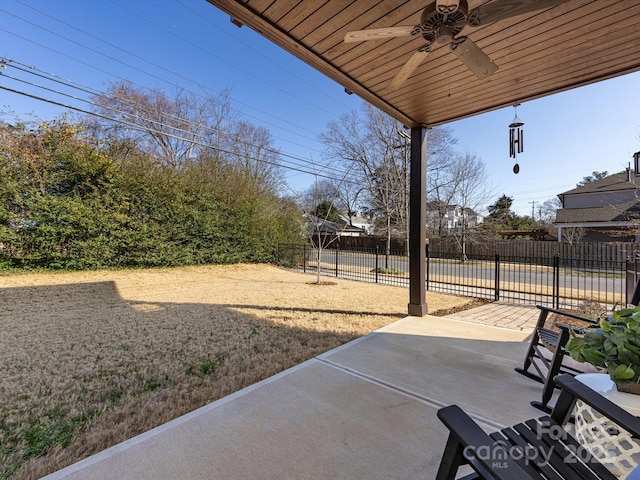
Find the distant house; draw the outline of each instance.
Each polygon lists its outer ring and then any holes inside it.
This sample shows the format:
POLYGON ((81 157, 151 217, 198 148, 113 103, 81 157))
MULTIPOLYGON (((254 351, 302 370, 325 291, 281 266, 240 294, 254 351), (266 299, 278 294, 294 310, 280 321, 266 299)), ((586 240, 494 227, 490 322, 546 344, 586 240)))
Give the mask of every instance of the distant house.
POLYGON ((467 228, 473 228, 484 222, 484 217, 473 210, 469 208, 464 208, 458 205, 449 205, 439 202, 427 202, 427 216, 426 220, 427 228, 434 230, 442 234, 460 232, 465 224, 467 228))
POLYGON ((608 176, 604 178, 570 190, 558 195, 563 207, 557 210, 555 223, 558 233, 558 241, 568 240, 578 230, 582 241, 639 241, 640 235, 640 174, 628 168, 626 171, 608 176))
POLYGON ((343 237, 357 237, 367 235, 367 231, 360 227, 353 226, 343 222, 332 222, 309 214, 304 216, 306 217, 307 228, 308 232, 312 234, 313 239, 313 243, 318 244, 327 245, 343 237))
POLYGON ((372 222, 368 219, 357 214, 353 215, 350 217, 343 213, 339 213, 339 217, 341 222, 352 227, 356 227, 362 230, 367 234, 372 234, 374 228, 372 222))

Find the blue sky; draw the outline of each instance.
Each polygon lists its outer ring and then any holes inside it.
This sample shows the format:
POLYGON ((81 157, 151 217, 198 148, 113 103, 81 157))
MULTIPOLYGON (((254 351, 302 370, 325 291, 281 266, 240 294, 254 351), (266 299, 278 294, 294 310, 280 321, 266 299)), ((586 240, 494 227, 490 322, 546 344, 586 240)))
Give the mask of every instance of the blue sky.
MULTIPOLYGON (((0 55, 49 73, 92 89, 103 90, 109 82, 127 79, 139 86, 162 89, 169 94, 180 86, 198 94, 218 92, 226 87, 230 90, 233 104, 246 119, 271 131, 277 147, 305 171, 322 170, 322 145, 316 139, 329 123, 347 111, 360 108, 361 101, 356 95, 346 96, 343 88, 269 42, 247 27, 239 28, 230 23, 229 17, 204 0, 0 0, 0 55)), ((486 163, 496 198, 503 193, 514 197, 514 209, 520 214, 531 214, 532 202, 540 203, 570 188, 593 170, 622 171, 640 146, 640 72, 522 104, 518 109, 518 117, 525 122, 525 151, 518 156, 520 174, 512 174, 513 162, 508 153, 508 125, 515 115, 511 107, 449 124, 458 142, 458 150, 474 153, 486 163)), ((0 89, 0 109, 22 115, 33 114, 42 119, 52 118, 65 109, 0 89)), ((7 78, 13 76, 51 87, 52 83, 9 67, 0 71, 0 86, 87 108, 86 104, 7 78)), ((300 191, 312 184, 314 176, 291 170, 285 176, 293 191, 300 191)))

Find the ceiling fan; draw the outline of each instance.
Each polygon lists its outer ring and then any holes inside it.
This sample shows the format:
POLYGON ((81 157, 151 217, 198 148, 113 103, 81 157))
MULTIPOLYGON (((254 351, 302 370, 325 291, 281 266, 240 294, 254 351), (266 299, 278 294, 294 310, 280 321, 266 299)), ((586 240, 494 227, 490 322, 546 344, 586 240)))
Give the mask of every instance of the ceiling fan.
POLYGON ((414 26, 400 26, 346 32, 344 42, 349 43, 397 37, 406 37, 419 35, 427 42, 415 52, 398 72, 389 84, 387 89, 394 90, 404 83, 435 46, 449 44, 451 51, 480 79, 487 78, 499 68, 468 36, 456 36, 466 27, 479 27, 519 15, 553 7, 568 0, 494 0, 469 11, 467 0, 436 0, 423 10, 419 24, 414 26))

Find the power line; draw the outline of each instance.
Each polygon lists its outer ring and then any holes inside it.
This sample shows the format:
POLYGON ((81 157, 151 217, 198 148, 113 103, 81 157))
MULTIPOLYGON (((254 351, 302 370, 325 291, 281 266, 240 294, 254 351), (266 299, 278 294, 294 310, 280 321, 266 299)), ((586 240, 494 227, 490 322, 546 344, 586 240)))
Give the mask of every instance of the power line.
POLYGON ((252 51, 267 61, 276 66, 289 75, 316 91, 321 93, 342 106, 348 109, 348 105, 332 97, 321 89, 317 88, 317 86, 309 82, 303 77, 293 74, 290 69, 277 62, 273 61, 273 59, 268 56, 263 54, 260 50, 254 48, 250 45, 230 35, 226 32, 219 28, 219 26, 208 19, 200 16, 191 7, 187 5, 181 0, 176 0, 181 6, 206 22, 214 28, 224 34, 230 37, 233 41, 242 45, 247 49, 252 51))
MULTIPOLYGON (((92 34, 80 28, 63 21, 53 16, 19 0, 15 0, 19 3, 45 16, 100 42, 157 68, 165 72, 169 72, 174 75, 196 85, 205 91, 210 91, 209 87, 198 82, 191 78, 169 69, 166 65, 159 65, 151 61, 92 34)), ((235 102, 258 112, 262 115, 266 115, 279 121, 296 127, 298 129, 307 130, 310 134, 314 132, 299 125, 260 109, 252 105, 234 99, 235 102)), ((248 116, 258 119, 267 124, 291 133, 294 133, 304 138, 311 139, 310 137, 305 137, 297 133, 266 121, 261 116, 260 118, 250 114, 244 113, 248 116)), ((169 84, 173 86, 179 86, 168 81, 163 77, 154 76, 145 71, 137 70, 145 74, 169 84)), ((44 29, 46 31, 61 38, 66 38, 54 32, 44 29)), ((14 15, 13 16, 31 24, 39 28, 43 28, 14 15)), ((130 65, 116 59, 114 60, 125 66, 130 67, 130 65)), ((84 45, 73 42, 79 45, 84 47, 84 45)), ((190 8, 186 9, 194 13, 190 8)), ((191 93, 198 95, 195 91, 191 93)), ((274 64, 279 65, 275 61, 274 64)), ((300 146, 304 145, 296 144, 300 146)))
MULTIPOLYGON (((135 130, 146 132, 151 132, 161 134, 179 140, 187 141, 199 146, 213 149, 220 152, 239 156, 251 160, 264 163, 269 165, 329 179, 335 181, 341 179, 331 176, 289 165, 284 166, 280 164, 263 159, 254 157, 237 152, 214 146, 195 140, 182 137, 148 128, 143 128, 135 124, 129 122, 86 110, 78 107, 42 97, 0 85, 0 89, 16 94, 25 96, 40 101, 48 103, 81 113, 94 116, 125 125, 135 130)), ((347 181, 347 183, 358 183, 351 181, 347 181)))
MULTIPOLYGON (((70 88, 74 88, 101 98, 107 98, 101 93, 91 88, 37 69, 36 67, 23 68, 14 64, 25 65, 10 59, 2 59, 4 64, 28 74, 32 74, 44 79, 49 80, 70 88)), ((129 112, 119 110, 110 106, 95 103, 89 100, 85 99, 38 84, 14 77, 5 73, 3 76, 28 85, 84 102, 95 107, 107 109, 126 118, 130 118, 133 120, 147 121, 137 115, 133 115, 129 112)), ((234 139, 235 142, 243 144, 249 147, 260 148, 270 153, 291 159, 288 163, 297 166, 301 165, 297 162, 309 163, 308 159, 270 148, 260 147, 249 142, 238 139, 234 139), (298 161, 293 163, 291 160, 298 161)), ((174 131, 180 132, 189 135, 194 135, 194 132, 180 128, 176 126, 160 122, 156 122, 159 127, 166 127, 174 131)), ((344 170, 338 169, 329 165, 323 164, 321 170, 332 170, 340 175, 345 174, 344 170)), ((210 127, 204 129, 227 138, 228 133, 216 128, 210 127)), ((177 122, 188 122, 188 120, 169 114, 164 114, 169 118, 177 122)), ((143 108, 142 112, 146 112, 143 108)))
MULTIPOLYGON (((52 52, 79 63, 126 82, 126 79, 113 73, 91 64, 46 46, 40 43, 4 28, 0 27, 0 30, 21 39, 48 50, 52 52)), ((268 122, 261 118, 260 120, 264 123, 304 138, 311 139, 310 137, 306 137, 298 133, 268 122)), ((153 75, 143 70, 131 67, 144 74, 150 76, 175 87, 180 87, 178 85, 167 82, 164 78, 153 75)), ((294 124, 285 120, 268 113, 254 108, 254 109, 280 121, 294 125, 294 124)), ((102 55, 108 58, 129 67, 129 65, 110 56, 102 55)), ((43 30, 67 40, 66 37, 56 34, 46 29, 43 30)), ((84 46, 74 41, 68 40, 77 45, 84 46)), ((89 49, 95 53, 101 54, 97 50, 89 49)), ((197 96, 203 96, 189 90, 192 93, 197 96)), ((30 22, 25 21, 39 28, 42 28, 30 22)), ((146 89, 146 87, 138 86, 138 87, 146 89)), ((243 102, 237 102, 247 106, 243 102)), ((296 144, 287 140, 283 140, 292 143, 296 144)), ((0 12, 6 12, 0 9, 0 12)), ((254 118, 256 116, 248 115, 254 118)), ((307 129, 308 132, 312 131, 307 129)))
MULTIPOLYGON (((279 86, 269 82, 267 82, 252 72, 247 71, 225 60, 205 49, 200 45, 196 44, 185 38, 173 32, 166 32, 194 48, 201 51, 227 65, 242 72, 247 75, 254 78, 263 83, 295 99, 314 107, 319 110, 332 115, 334 113, 320 106, 310 103, 307 99, 294 95, 289 91, 279 86)), ((112 0, 110 0, 111 3, 152 25, 157 28, 164 31, 164 29, 154 22, 124 6, 112 0)))
MULTIPOLYGON (((179 73, 170 70, 164 65, 159 65, 116 45, 71 24, 63 21, 43 11, 17 0, 22 5, 65 26, 83 34, 100 42, 157 68, 161 68, 163 72, 169 72, 180 78, 188 80, 206 90, 207 87, 179 73)), ((4 12, 32 26, 71 43, 87 49, 92 52, 119 63, 158 80, 174 85, 166 80, 164 76, 160 77, 124 62, 120 59, 90 47, 67 36, 61 34, 50 29, 42 27, 36 23, 12 13, 2 10, 4 12)), ((235 101, 251 109, 259 111, 263 116, 259 118, 260 122, 270 125, 278 129, 292 133, 298 137, 310 138, 300 134, 299 130, 306 130, 313 133, 310 129, 305 129, 303 125, 295 124, 287 120, 256 108, 252 105, 244 104, 243 102, 235 101), (281 122, 296 126, 297 132, 287 129, 280 125, 276 125, 265 120, 264 115, 273 118, 281 122)), ((17 37, 87 66, 122 79, 122 78, 105 70, 39 43, 16 33, 0 27, 1 30, 17 37)), ((235 65, 225 62, 235 68, 245 73, 255 77, 260 81, 272 87, 282 91, 289 96, 308 104, 325 112, 332 113, 322 107, 308 102, 307 98, 303 98, 292 95, 287 91, 278 86, 271 83, 267 82, 251 73, 241 69, 235 65)), ((162 26, 135 12, 117 3, 111 2, 115 5, 120 8, 152 25, 156 28, 167 32, 162 26)), ((179 39, 193 48, 196 48, 217 59, 224 61, 209 51, 183 37, 172 32, 167 33, 179 39)), ((280 140, 290 144, 308 148, 307 146, 296 142, 288 138, 280 140)), ((201 15, 199 15, 190 8, 186 8, 188 11, 211 24, 211 22, 201 15)), ((278 63, 271 61, 283 70, 288 70, 278 63)), ((246 112, 244 114, 254 118, 258 118, 246 112)), ((327 163, 325 168, 331 168, 327 163)), ((314 89, 320 91, 312 85, 310 85, 314 89)))

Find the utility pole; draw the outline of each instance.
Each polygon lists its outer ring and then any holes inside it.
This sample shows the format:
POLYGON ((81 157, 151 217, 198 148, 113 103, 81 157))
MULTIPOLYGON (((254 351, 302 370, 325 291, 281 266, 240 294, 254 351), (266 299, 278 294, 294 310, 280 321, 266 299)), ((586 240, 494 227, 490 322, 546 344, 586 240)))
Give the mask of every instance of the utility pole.
POLYGON ((532 216, 531 216, 534 221, 535 221, 535 214, 534 216, 535 210, 535 204, 538 202, 534 201, 532 201, 527 203, 533 204, 532 205, 532 216))

